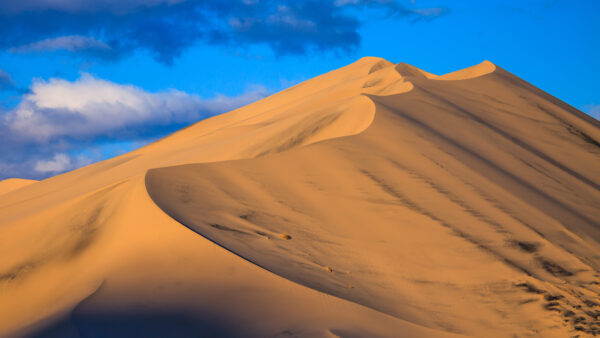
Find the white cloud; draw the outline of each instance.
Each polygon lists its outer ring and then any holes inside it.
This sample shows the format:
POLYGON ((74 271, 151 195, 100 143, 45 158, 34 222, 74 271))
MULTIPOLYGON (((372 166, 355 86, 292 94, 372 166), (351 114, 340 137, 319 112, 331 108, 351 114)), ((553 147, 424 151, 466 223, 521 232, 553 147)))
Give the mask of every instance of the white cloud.
POLYGON ((130 85, 123 85, 100 79, 88 74, 84 74, 77 80, 72 82, 62 79, 39 80, 35 81, 29 93, 23 96, 22 102, 5 116, 5 123, 11 131, 23 139, 38 141, 46 141, 54 138, 67 137, 90 140, 102 136, 107 136, 125 129, 148 128, 195 122, 203 118, 230 110, 249 103, 267 95, 267 91, 261 87, 257 87, 246 93, 236 97, 219 95, 211 99, 206 99, 177 90, 171 90, 154 93, 147 92, 140 88, 130 85))
POLYGON ((36 161, 34 168, 35 171, 43 174, 50 173, 58 173, 63 172, 81 167, 92 163, 91 159, 83 155, 79 155, 73 158, 63 153, 54 154, 53 158, 49 160, 40 160, 36 161))
POLYGON ((56 154, 52 160, 42 161, 37 161, 34 168, 35 171, 43 173, 53 173, 65 171, 71 169, 73 166, 70 159, 67 155, 63 154, 56 154))
POLYGON ((12 48, 9 51, 14 52, 48 51, 65 50, 72 52, 87 50, 109 50, 112 48, 104 42, 95 38, 91 37, 76 35, 71 35, 69 36, 63 36, 54 38, 50 38, 38 41, 21 46, 12 48))

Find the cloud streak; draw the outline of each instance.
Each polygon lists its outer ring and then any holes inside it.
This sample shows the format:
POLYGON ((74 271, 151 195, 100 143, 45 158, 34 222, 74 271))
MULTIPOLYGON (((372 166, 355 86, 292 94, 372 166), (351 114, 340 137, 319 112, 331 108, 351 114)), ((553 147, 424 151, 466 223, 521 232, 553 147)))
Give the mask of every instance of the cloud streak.
POLYGON ((43 51, 68 50, 66 51, 75 52, 85 50, 97 50, 104 51, 112 49, 107 44, 102 41, 89 37, 75 35, 73 36, 65 36, 54 38, 50 38, 34 42, 23 46, 15 47, 10 49, 11 52, 20 52, 43 51))
POLYGON ((446 8, 417 8, 413 5, 404 5, 397 1, 387 0, 291 0, 284 1, 264 0, 153 0, 119 1, 80 0, 68 1, 27 0, 23 1, 9 1, 0 3, 0 49, 22 52, 64 50, 70 52, 83 52, 101 58, 117 58, 137 50, 148 51, 157 61, 170 65, 185 49, 198 44, 224 45, 236 48, 254 45, 267 45, 278 55, 303 54, 313 51, 349 52, 356 49, 360 42, 359 29, 363 18, 370 11, 379 11, 392 18, 416 21, 429 20, 448 13, 446 8))

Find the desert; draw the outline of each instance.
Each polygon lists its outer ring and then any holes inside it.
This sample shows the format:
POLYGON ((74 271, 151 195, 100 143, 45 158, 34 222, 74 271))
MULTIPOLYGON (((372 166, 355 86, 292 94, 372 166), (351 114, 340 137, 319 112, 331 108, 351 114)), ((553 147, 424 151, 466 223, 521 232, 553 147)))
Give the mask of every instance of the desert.
POLYGON ((440 77, 404 63, 395 64, 378 57, 364 57, 349 65, 311 79, 239 109, 203 120, 139 149, 40 181, 8 179, 0 184, 0 337, 431 337, 596 336, 600 330, 600 122, 488 61, 440 77))

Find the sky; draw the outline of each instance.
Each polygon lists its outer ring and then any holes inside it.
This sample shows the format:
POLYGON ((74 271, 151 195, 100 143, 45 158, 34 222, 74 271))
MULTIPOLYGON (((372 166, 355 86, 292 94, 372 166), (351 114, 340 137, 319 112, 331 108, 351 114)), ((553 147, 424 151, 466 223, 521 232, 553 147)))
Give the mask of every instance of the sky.
POLYGON ((600 19, 600 0, 485 0, 283 0, 0 0, 0 179, 11 177, 42 179, 125 153, 156 140, 199 120, 237 108, 328 71, 347 65, 364 56, 379 56, 395 63, 405 62, 435 74, 443 74, 489 60, 588 114, 600 120, 600 19))

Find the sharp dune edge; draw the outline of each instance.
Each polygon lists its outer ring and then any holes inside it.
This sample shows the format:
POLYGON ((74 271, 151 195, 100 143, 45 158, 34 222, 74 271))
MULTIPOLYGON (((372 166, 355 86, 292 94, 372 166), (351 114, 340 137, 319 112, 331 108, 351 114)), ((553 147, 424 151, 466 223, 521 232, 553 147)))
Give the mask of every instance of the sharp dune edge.
POLYGON ((380 58, 363 58, 355 63, 320 76, 235 111, 207 119, 131 153, 38 182, 0 181, 0 337, 182 336, 431 337, 593 336, 600 326, 600 123, 489 62, 438 77, 406 64, 395 65, 380 58))

